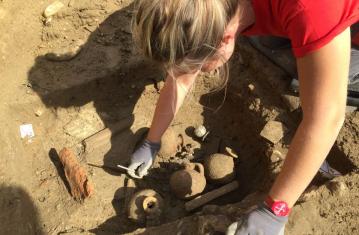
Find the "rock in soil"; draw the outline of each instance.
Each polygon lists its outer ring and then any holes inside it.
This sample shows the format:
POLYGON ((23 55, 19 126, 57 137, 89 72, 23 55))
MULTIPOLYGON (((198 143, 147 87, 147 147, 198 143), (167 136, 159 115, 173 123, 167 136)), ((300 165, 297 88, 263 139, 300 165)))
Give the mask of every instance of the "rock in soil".
POLYGON ((268 140, 270 142, 274 144, 278 143, 283 137, 286 129, 283 123, 276 121, 269 121, 265 126, 261 132, 260 135, 264 138, 268 140))
POLYGON ((270 159, 272 163, 274 163, 285 159, 286 155, 288 151, 287 149, 283 148, 277 146, 277 147, 274 148, 267 151, 267 155, 270 159))
POLYGON ((282 98, 286 105, 289 111, 292 112, 296 110, 300 107, 300 98, 296 96, 288 95, 282 95, 282 98))
POLYGON ((64 6, 64 4, 63 3, 59 1, 56 1, 54 2, 48 6, 47 7, 44 12, 44 14, 43 12, 44 17, 48 18, 54 15, 60 11, 64 6))

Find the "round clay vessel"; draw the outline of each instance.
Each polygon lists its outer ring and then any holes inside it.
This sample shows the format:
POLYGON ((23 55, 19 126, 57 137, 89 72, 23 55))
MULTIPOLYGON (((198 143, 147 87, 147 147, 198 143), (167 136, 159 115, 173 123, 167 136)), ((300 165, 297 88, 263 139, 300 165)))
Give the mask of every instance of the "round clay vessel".
POLYGON ((231 157, 227 155, 217 153, 211 155, 206 158, 204 164, 206 176, 207 180, 211 182, 211 183, 220 184, 224 184, 228 183, 234 179, 235 177, 234 162, 233 157, 231 157))
POLYGON ((202 164, 198 163, 191 163, 185 165, 185 169, 174 172, 171 176, 170 181, 170 186, 172 191, 178 198, 183 199, 189 199, 196 196, 202 192, 205 188, 206 184, 206 180, 204 174, 204 169, 202 164))
POLYGON ((177 151, 178 140, 177 136, 175 132, 172 128, 169 127, 165 132, 162 137, 161 140, 161 147, 158 153, 159 156, 163 158, 167 158, 175 155, 177 151))
POLYGON ((164 203, 162 197, 155 191, 151 189, 146 189, 140 191, 136 193, 132 196, 127 208, 128 214, 128 218, 129 218, 136 222, 141 224, 145 223, 148 216, 152 217, 153 218, 155 216, 159 218, 163 210, 163 207, 164 203))

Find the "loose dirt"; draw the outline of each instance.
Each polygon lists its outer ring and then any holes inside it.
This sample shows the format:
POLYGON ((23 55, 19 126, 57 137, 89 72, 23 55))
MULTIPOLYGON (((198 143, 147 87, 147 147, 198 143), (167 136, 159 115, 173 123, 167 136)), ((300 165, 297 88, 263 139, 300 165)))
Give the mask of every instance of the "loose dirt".
MULTIPOLYGON (((221 81, 214 75, 204 74, 198 78, 194 87, 172 124, 180 143, 175 157, 158 157, 148 177, 142 180, 134 180, 127 177, 125 172, 116 168, 117 164, 128 165, 130 155, 150 124, 156 102, 165 76, 159 67, 143 59, 133 46, 130 28, 133 5, 130 0, 62 0, 64 7, 50 18, 44 19, 43 12, 52 1, 38 1, 0 0, 0 78, 2 82, 0 89, 0 192, 0 234, 164 234, 214 234, 223 233, 228 225, 261 199, 278 173, 293 135, 301 117, 300 110, 293 111, 284 95, 291 95, 288 89, 289 80, 287 75, 252 48, 243 37, 238 40, 238 47, 230 63, 231 73, 227 87, 217 92, 212 92, 221 81), (177 199, 170 191, 169 176, 187 162, 203 162, 205 157, 220 150, 229 145, 240 156, 235 161, 236 177, 240 185, 239 189, 214 201, 194 212, 186 212, 183 200, 177 199), (64 147, 72 148, 85 168, 94 185, 94 195, 80 204, 73 199, 57 153, 64 147), (127 207, 133 194, 142 189, 152 189, 159 193, 163 199, 165 206, 161 220, 147 221, 146 225, 140 225, 127 218, 127 207), (259 135, 268 121, 280 121, 285 127, 284 139, 273 145, 259 135), (99 145, 92 150, 86 149, 81 141, 108 127, 112 134, 110 141, 99 145), (19 125, 31 123, 36 135, 32 138, 20 139, 19 125), (203 124, 210 132, 204 142, 194 136, 193 128, 203 124), (125 119, 131 120, 131 127, 115 133, 117 123, 125 119), (278 157, 271 157, 275 150, 278 157)), ((328 158, 329 163, 344 175, 331 181, 317 176, 303 197, 294 208, 285 234, 358 234, 359 198, 358 184, 359 148, 359 112, 348 113, 342 130, 328 158)), ((208 183, 204 193, 219 187, 208 183)))

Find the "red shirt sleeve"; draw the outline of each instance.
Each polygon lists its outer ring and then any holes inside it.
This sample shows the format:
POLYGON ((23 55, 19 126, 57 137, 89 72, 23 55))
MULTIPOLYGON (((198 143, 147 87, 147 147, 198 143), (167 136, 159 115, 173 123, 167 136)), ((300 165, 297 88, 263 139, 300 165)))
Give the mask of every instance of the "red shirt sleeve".
POLYGON ((313 0, 303 0, 298 2, 299 6, 291 17, 282 18, 282 24, 286 33, 291 40, 293 51, 296 57, 301 57, 322 47, 331 41, 336 36, 342 32, 351 25, 359 21, 359 0, 319 0, 321 1, 313 0))

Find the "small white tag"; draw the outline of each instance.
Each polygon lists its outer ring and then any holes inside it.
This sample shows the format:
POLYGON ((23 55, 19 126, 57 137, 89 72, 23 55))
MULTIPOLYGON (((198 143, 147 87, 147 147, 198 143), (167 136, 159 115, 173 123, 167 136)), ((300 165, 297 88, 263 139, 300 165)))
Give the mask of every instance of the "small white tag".
POLYGON ((35 136, 34 130, 33 129, 32 124, 25 124, 20 126, 20 132, 21 138, 27 138, 25 137, 31 138, 35 136))

